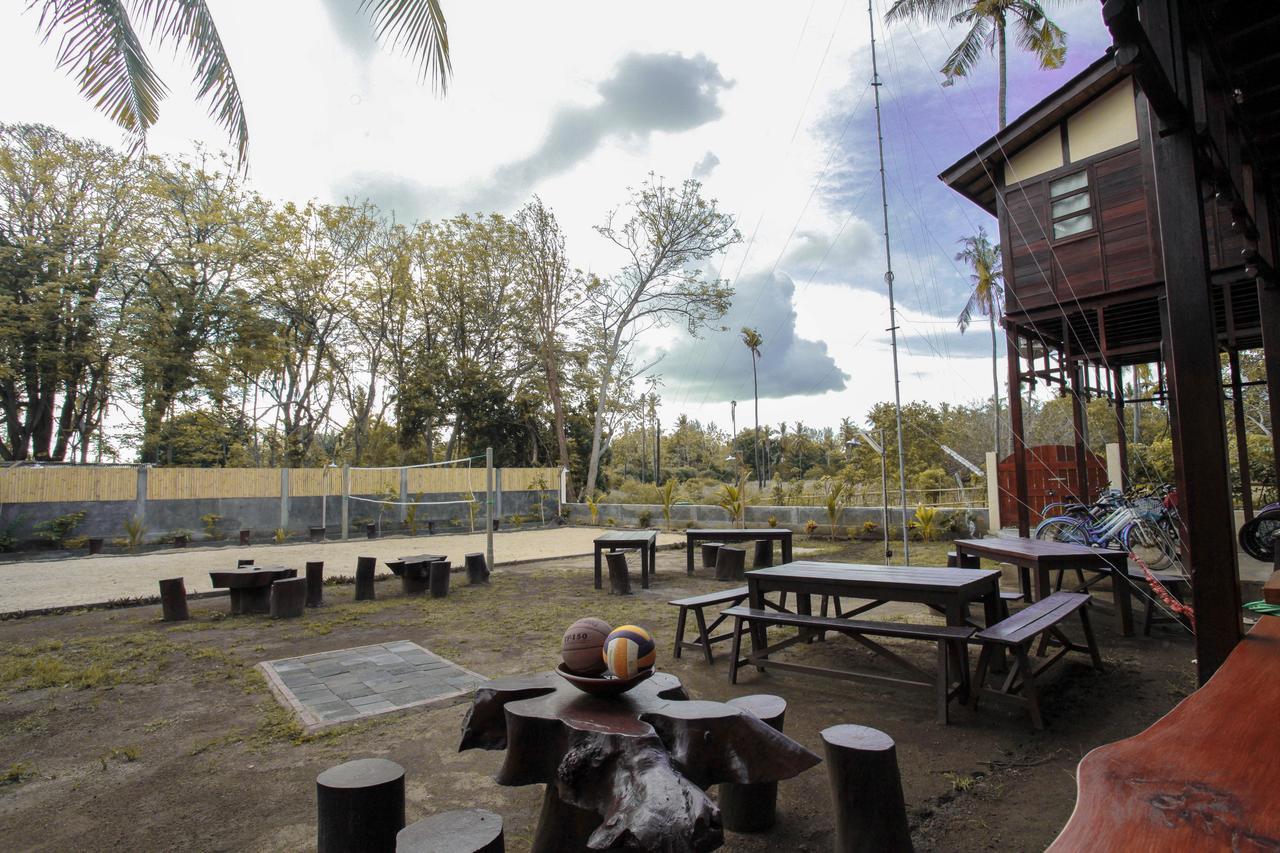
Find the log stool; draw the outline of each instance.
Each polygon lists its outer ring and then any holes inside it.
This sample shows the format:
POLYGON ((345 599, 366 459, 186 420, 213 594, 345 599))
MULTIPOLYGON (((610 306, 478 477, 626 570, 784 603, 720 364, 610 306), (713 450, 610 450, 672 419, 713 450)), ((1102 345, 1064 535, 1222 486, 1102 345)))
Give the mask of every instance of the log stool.
POLYGON ((754 550, 753 567, 758 568, 772 567, 773 563, 773 540, 756 540, 754 550))
POLYGON ((485 554, 480 552, 465 554, 465 564, 469 585, 488 583, 490 572, 487 566, 485 554))
MULTIPOLYGON (((740 832, 759 832, 767 830, 774 825, 776 817, 777 781, 753 784, 722 783, 718 787, 718 800, 724 829, 740 832)), ((786 706, 786 700, 776 695, 756 694, 731 699, 728 703, 759 718, 763 722, 778 731, 782 732, 786 706)))
POLYGON ((360 556, 357 561, 355 591, 355 601, 375 599, 374 578, 377 558, 369 556, 360 556))
POLYGON ((306 602, 306 607, 319 607, 323 605, 323 571, 324 565, 323 561, 307 561, 305 568, 305 578, 307 587, 306 602))
POLYGON ((347 762, 324 771, 316 778, 318 822, 317 853, 395 853, 397 834, 405 827, 405 802, 404 769, 396 763, 385 759, 369 758, 347 762))
POLYGON ((719 549, 723 546, 724 543, 712 542, 705 542, 701 544, 702 567, 714 569, 717 563, 719 549))
POLYGON ((252 566, 255 564, 255 560, 251 558, 242 558, 237 560, 237 568, 252 566))
POLYGON ((323 542, 325 537, 326 528, 317 526, 309 528, 309 536, 310 542, 315 543, 323 542))
POLYGON ((301 617, 304 611, 307 588, 307 582, 305 578, 288 578, 274 581, 270 588, 270 598, 269 613, 272 618, 294 618, 301 617))
POLYGON ((428 591, 430 587, 431 571, 431 562, 406 562, 394 561, 387 564, 394 572, 400 576, 403 591, 405 595, 417 595, 428 591), (397 573, 396 569, 397 564, 402 567, 397 573))
POLYGON ((715 571, 716 580, 729 581, 740 581, 744 579, 745 565, 745 548, 724 545, 718 549, 715 571))
POLYGON ((245 529, 239 530, 239 544, 242 546, 248 546, 250 543, 251 530, 245 529))
POLYGON ((629 574, 626 556, 625 552, 612 551, 605 554, 610 582, 610 595, 632 595, 629 581, 629 574))
POLYGON ((375 523, 368 523, 366 526, 366 533, 368 540, 376 539, 378 534, 378 525, 375 523))
POLYGON ((396 847, 397 853, 505 853, 502 816, 483 809, 463 809, 436 814, 407 826, 398 833, 396 847))
POLYGON ((847 724, 829 727, 821 732, 832 791, 835 822, 834 850, 843 853, 889 853, 912 850, 894 742, 887 734, 871 728, 847 724))
POLYGON ((101 554, 104 542, 104 538, 94 537, 90 537, 88 540, 88 551, 90 555, 96 555, 101 554))
POLYGON ((159 580, 159 585, 162 609, 162 621, 185 621, 189 619, 189 614, 183 577, 159 580))
MULTIPOLYGON (((443 598, 448 596, 451 565, 450 561, 434 561, 429 564, 429 589, 431 598, 443 598)), ((405 567, 407 575, 409 567, 405 567)))

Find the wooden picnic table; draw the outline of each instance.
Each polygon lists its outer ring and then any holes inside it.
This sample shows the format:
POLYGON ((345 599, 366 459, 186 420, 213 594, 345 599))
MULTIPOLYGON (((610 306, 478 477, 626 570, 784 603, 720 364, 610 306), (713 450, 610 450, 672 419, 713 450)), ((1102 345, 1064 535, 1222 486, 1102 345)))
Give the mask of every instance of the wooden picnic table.
POLYGON ((1051 571, 1087 571, 1110 577, 1119 625, 1124 636, 1133 636, 1132 602, 1128 574, 1128 556, 1124 551, 1095 548, 1068 543, 1025 538, 958 539, 953 543, 960 558, 966 555, 1010 563, 1018 567, 1024 597, 1031 601, 1040 601, 1053 592, 1050 581, 1051 571), (1032 569, 1035 573, 1034 591, 1029 579, 1032 569))
POLYGON ((532 846, 533 853, 568 853, 608 849, 659 850, 681 853, 715 850, 724 842, 719 810, 705 791, 716 783, 756 784, 791 778, 819 763, 820 757, 735 704, 690 700, 676 676, 659 672, 620 696, 592 696, 582 692, 551 671, 533 675, 499 679, 478 687, 464 724, 460 750, 475 748, 507 751, 495 781, 506 786, 545 784, 543 807, 532 846))
POLYGON ((297 570, 279 566, 246 566, 233 569, 210 572, 211 586, 215 588, 228 588, 230 595, 230 614, 270 613, 270 587, 276 580, 297 577, 297 570))
POLYGON ((730 542, 738 542, 762 540, 781 541, 782 563, 790 563, 793 558, 793 532, 785 528, 728 528, 726 529, 690 529, 686 531, 687 567, 687 575, 694 574, 694 554, 698 543, 711 541, 730 542))
POLYGON ((638 530, 632 531, 621 530, 607 532, 595 538, 593 543, 594 565, 594 585, 596 589, 602 589, 602 559, 601 555, 603 550, 614 551, 633 548, 640 550, 641 572, 641 584, 644 589, 649 588, 649 574, 654 571, 654 564, 656 557, 656 541, 658 532, 653 530, 638 530))
POLYGON ((445 561, 448 558, 444 555, 424 554, 418 555, 402 556, 393 561, 386 561, 386 564, 396 576, 401 576, 404 570, 406 565, 418 565, 441 561, 445 561))
POLYGON ((1187 851, 1280 849, 1280 810, 1276 806, 1280 782, 1275 715, 1280 696, 1280 617, 1263 616, 1205 685, 1140 734, 1090 751, 1078 767, 1078 795, 1072 817, 1049 849, 1058 853, 1115 849, 1187 851))

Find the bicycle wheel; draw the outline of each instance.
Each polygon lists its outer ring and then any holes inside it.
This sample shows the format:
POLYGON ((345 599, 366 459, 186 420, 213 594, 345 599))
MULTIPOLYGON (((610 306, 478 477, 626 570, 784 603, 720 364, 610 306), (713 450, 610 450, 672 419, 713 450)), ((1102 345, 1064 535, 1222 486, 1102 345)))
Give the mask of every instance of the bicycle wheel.
POLYGON ((1144 519, 1140 519, 1127 526, 1121 533, 1121 541, 1124 548, 1144 563, 1153 571, 1179 571, 1176 546, 1160 527, 1144 519))
POLYGON ((1280 507, 1273 505, 1263 509, 1256 517, 1241 528, 1238 537, 1239 544, 1244 551, 1254 558, 1267 563, 1273 562, 1275 558, 1276 536, 1280 531, 1280 507))
POLYGON ((1074 518, 1059 516, 1044 520, 1035 530, 1035 539, 1064 542, 1074 544, 1089 545, 1089 536, 1087 530, 1083 524, 1074 518))

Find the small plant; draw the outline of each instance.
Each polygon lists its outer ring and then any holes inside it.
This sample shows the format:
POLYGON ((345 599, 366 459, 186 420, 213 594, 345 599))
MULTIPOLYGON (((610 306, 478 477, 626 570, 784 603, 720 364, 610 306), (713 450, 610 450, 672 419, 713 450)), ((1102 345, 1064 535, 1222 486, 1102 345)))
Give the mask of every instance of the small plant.
POLYGON ((642 529, 647 528, 650 526, 652 519, 652 513, 648 510, 643 510, 638 515, 638 521, 639 525, 642 529))
POLYGON ((18 515, 6 522, 0 529, 0 553, 8 553, 16 550, 18 544, 17 531, 24 519, 24 516, 18 515))
POLYGON ((605 521, 606 525, 612 527, 617 525, 616 519, 612 517, 607 517, 605 521))
POLYGON ((824 504, 829 523, 831 541, 835 540, 837 526, 845 506, 845 482, 838 480, 832 480, 827 483, 824 504))
POLYGON ((64 540, 65 547, 72 550, 78 550, 87 546, 89 537, 85 536, 75 536, 73 537, 69 537, 64 540))
POLYGON ((594 496, 589 496, 584 499, 590 513, 591 523, 593 526, 598 524, 599 508, 598 498, 594 496))
POLYGON ((767 522, 770 528, 776 528, 778 524, 778 519, 776 515, 770 515, 767 520, 767 522))
POLYGON ((667 529, 671 529, 671 512, 677 498, 677 483, 674 477, 670 477, 663 485, 660 490, 660 500, 662 508, 662 513, 667 529))
POLYGON ((15 762, 8 767, 0 776, 0 787, 20 784, 35 775, 31 767, 27 764, 23 762, 15 762))
POLYGON ((812 519, 808 519, 805 524, 805 531, 810 537, 814 534, 818 527, 818 523, 812 519))
POLYGON ((217 525, 223 518, 222 516, 214 513, 210 513, 201 516, 200 519, 204 526, 204 530, 206 537, 210 540, 219 540, 225 538, 225 534, 218 530, 217 525))
POLYGON ((938 531, 938 510, 933 507, 927 507, 922 505, 917 507, 914 518, 910 525, 916 529, 923 541, 930 542, 936 538, 938 531))
POLYGON ((873 538, 879 529, 879 525, 873 521, 868 521, 863 523, 862 528, 862 533, 865 538, 873 538))
POLYGON ((64 547, 64 541, 72 531, 76 527, 82 522, 85 516, 85 512, 81 511, 55 517, 35 525, 34 530, 37 536, 50 542, 56 547, 64 547))
POLYGON ((146 530, 145 524, 139 516, 134 516, 124 523, 124 528, 126 533, 127 547, 131 554, 135 552, 138 546, 142 543, 146 530))
POLYGON ((417 536, 417 515, 420 508, 417 502, 421 502, 425 493, 420 493, 413 498, 415 503, 410 504, 405 511, 405 524, 411 536, 417 536))
POLYGON ((277 528, 274 533, 274 541, 278 544, 282 544, 288 539, 288 531, 283 528, 277 528))
POLYGON ((514 514, 510 516, 510 521, 512 525, 516 528, 520 528, 524 521, 524 516, 521 514, 514 514))

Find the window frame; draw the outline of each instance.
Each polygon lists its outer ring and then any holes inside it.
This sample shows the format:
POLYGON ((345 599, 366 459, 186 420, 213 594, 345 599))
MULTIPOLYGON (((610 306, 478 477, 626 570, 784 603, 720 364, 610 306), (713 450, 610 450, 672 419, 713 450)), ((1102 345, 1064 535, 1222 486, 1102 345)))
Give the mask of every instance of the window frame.
POLYGON ((1050 245, 1057 245, 1097 235, 1099 231, 1099 221, 1096 203, 1096 182, 1091 165, 1087 164, 1076 170, 1064 169, 1045 177, 1045 194, 1047 210, 1048 231, 1047 235, 1050 245), (1088 199, 1088 204, 1083 208, 1056 217, 1052 216, 1054 203, 1074 198, 1084 194, 1088 199), (1087 229, 1059 237, 1055 230, 1059 223, 1080 217, 1089 215, 1091 224, 1087 229), (1081 174, 1085 176, 1085 183, 1082 187, 1070 190, 1058 196, 1053 196, 1052 185, 1057 182, 1081 174))

